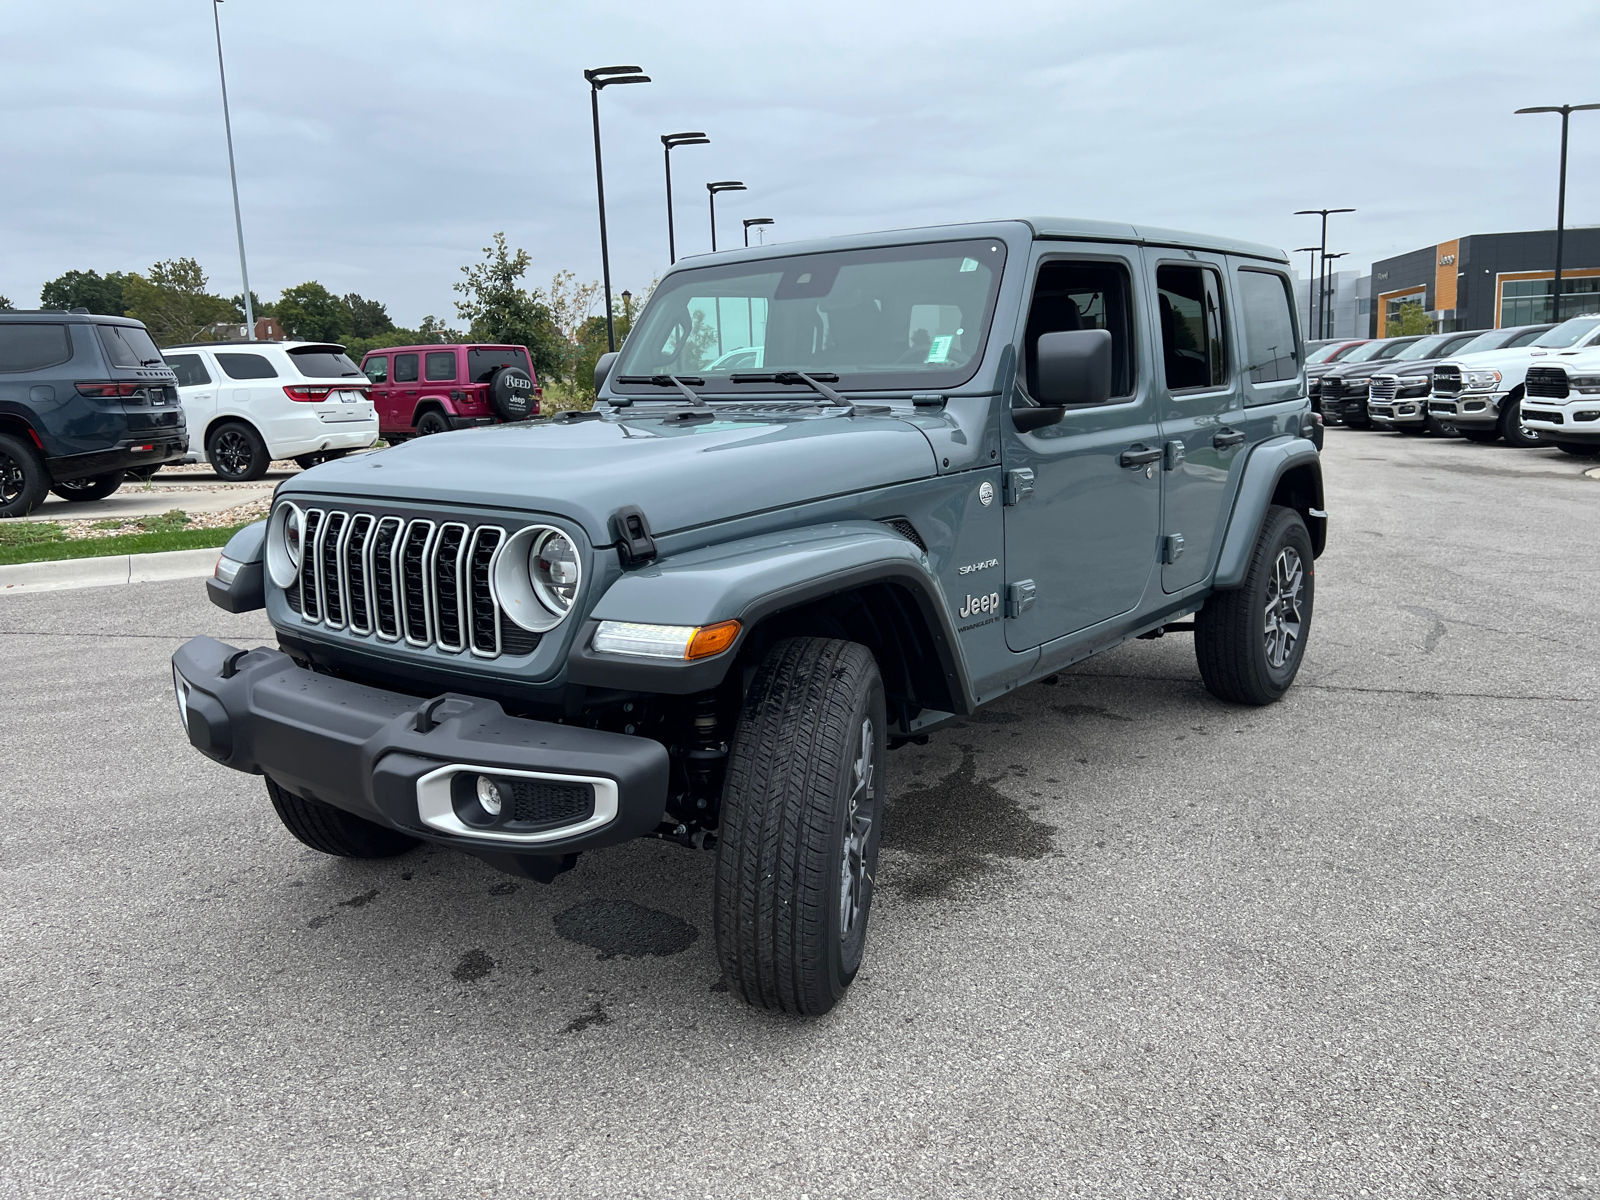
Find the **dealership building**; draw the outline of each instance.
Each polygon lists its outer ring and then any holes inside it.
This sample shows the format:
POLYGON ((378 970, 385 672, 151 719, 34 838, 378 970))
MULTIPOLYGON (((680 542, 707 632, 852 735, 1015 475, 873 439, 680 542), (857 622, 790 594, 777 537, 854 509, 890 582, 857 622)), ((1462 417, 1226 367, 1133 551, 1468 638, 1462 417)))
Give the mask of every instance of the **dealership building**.
MULTIPOLYGON (((1381 338, 1402 304, 1421 303, 1440 331, 1508 327, 1556 320, 1552 291, 1556 231, 1536 231, 1470 235, 1376 262, 1371 269, 1368 336, 1381 338)), ((1600 227, 1567 228, 1564 237, 1560 319, 1600 310, 1600 227)))

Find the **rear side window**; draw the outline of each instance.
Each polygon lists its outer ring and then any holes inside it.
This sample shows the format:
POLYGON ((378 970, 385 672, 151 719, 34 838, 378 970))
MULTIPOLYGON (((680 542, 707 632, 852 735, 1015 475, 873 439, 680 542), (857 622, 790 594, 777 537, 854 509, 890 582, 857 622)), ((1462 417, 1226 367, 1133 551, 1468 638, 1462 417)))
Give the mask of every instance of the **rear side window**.
POLYGON ((1271 383, 1296 378, 1300 368, 1290 296, 1286 280, 1281 275, 1253 269, 1240 269, 1238 276, 1246 371, 1252 384, 1271 383))
POLYGON ((1164 265, 1156 272, 1166 381, 1169 392, 1225 386, 1228 372, 1219 275, 1209 268, 1164 265))
POLYGON ((454 351, 430 352, 425 355, 425 379, 431 382, 453 382, 456 377, 456 355, 454 351))
POLYGON ((395 355, 393 382, 414 382, 418 381, 419 355, 415 353, 395 355))
POLYGON ((288 353, 295 368, 302 377, 313 379, 350 378, 359 376, 361 372, 354 362, 336 345, 290 349, 288 353))
POLYGON ((521 350, 470 349, 467 353, 468 363, 468 379, 474 383, 488 383, 497 370, 505 366, 517 367, 531 374, 526 354, 521 350))
POLYGON ((200 356, 193 354, 171 354, 165 359, 176 375, 178 387, 211 385, 212 380, 200 356))
POLYGON ((239 380, 278 378, 277 373, 270 361, 262 355, 247 353, 228 353, 218 352, 215 356, 222 370, 232 379, 239 380))
POLYGON ((1026 381, 1030 394, 1037 394, 1037 349, 1039 337, 1047 333, 1103 328, 1111 332, 1113 349, 1112 394, 1115 398, 1132 394, 1134 382, 1129 274, 1122 265, 1107 262, 1054 260, 1041 265, 1027 319, 1024 352, 1026 381))
POLYGON ((370 382, 377 384, 386 383, 388 376, 388 356, 379 356, 367 359, 362 368, 370 382))
POLYGON ((71 359, 72 353, 67 327, 62 324, 2 324, 0 328, 0 372, 34 371, 64 363, 71 359))
POLYGON ((96 330, 102 345, 111 363, 118 368, 133 368, 161 365, 162 356, 144 328, 135 326, 96 325, 96 330))

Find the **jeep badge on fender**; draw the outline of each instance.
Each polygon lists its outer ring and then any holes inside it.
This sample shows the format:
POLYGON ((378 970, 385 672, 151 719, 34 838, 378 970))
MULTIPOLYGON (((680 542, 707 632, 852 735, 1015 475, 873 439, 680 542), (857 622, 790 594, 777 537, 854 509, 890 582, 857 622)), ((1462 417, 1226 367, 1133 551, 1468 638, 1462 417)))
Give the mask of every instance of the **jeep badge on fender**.
MULTIPOLYGON (((196 637, 172 657, 179 716, 195 749, 232 769, 259 774, 288 833, 322 853, 362 859, 405 854, 422 842, 467 853, 502 871, 547 882, 589 853, 642 837, 717 856, 712 910, 721 972, 733 993, 762 1008, 817 1016, 839 1004, 865 958, 889 784, 888 753, 1089 655, 1182 621, 1210 691, 1233 704, 1269 704, 1291 687, 1305 653, 1326 526, 1319 451, 1306 436, 1303 353, 1284 253, 1226 239, 1069 220, 1013 220, 745 249, 680 261, 658 284, 621 350, 598 360, 594 411, 416 439, 284 480, 265 519, 234 536, 206 587, 230 611, 264 608, 278 645, 247 650, 196 637)), ((499 348, 413 348, 369 354, 368 377, 401 394, 399 436, 424 431, 409 398, 490 386, 517 395, 530 367, 499 348)), ((463 890, 457 909, 484 907, 463 890)))

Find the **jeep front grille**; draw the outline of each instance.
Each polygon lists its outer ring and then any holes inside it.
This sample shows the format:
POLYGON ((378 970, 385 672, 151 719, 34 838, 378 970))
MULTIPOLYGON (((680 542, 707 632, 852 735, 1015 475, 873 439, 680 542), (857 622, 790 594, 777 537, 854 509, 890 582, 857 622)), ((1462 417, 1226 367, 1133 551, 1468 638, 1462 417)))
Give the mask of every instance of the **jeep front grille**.
POLYGON ((1460 367, 1452 365, 1436 367, 1433 374, 1433 392, 1442 397, 1459 395, 1463 388, 1463 374, 1460 367))
POLYGON ((303 513, 303 563, 285 598, 306 624, 387 642, 485 658, 532 653, 541 637, 514 624, 499 606, 492 584, 494 558, 510 537, 500 526, 435 521, 312 508, 303 513))
POLYGON ((1565 371, 1556 367, 1532 367, 1526 375, 1525 394, 1530 397, 1563 400, 1569 396, 1568 378, 1565 371))

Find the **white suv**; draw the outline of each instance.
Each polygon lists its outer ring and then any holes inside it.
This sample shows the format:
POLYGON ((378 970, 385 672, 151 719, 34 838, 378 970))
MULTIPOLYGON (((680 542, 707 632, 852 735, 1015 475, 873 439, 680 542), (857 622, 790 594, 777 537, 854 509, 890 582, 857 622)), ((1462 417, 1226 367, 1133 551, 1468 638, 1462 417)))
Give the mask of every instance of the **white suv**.
POLYGON ((1586 457, 1600 455, 1600 348, 1591 348, 1585 352, 1531 367, 1527 373, 1522 420, 1565 453, 1586 457))
POLYGON ((296 459, 303 467, 371 445, 378 439, 379 421, 369 395, 369 381, 337 344, 296 342, 217 342, 185 344, 161 351, 178 378, 178 394, 189 430, 194 458, 207 460, 221 478, 232 481, 260 480, 273 460, 296 459))
POLYGON ((1525 379, 1530 368, 1600 344, 1600 315, 1590 314, 1565 320, 1525 345, 1473 354, 1470 358, 1439 362, 1433 369, 1432 391, 1428 403, 1429 416, 1474 441, 1491 441, 1501 437, 1510 445, 1525 447, 1549 445, 1549 430, 1525 422, 1521 416, 1525 379))

